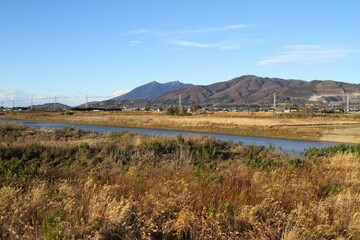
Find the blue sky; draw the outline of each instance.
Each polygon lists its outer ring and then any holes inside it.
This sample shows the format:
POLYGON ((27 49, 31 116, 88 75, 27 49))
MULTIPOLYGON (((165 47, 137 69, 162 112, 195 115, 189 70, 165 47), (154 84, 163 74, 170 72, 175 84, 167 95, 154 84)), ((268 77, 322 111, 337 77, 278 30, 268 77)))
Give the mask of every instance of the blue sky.
POLYGON ((42 0, 0 0, 0 103, 11 107, 14 99, 17 105, 28 106, 33 98, 34 104, 54 101, 55 95, 58 102, 74 105, 83 103, 87 94, 90 101, 107 99, 152 81, 165 82, 178 80, 182 82, 205 85, 234 78, 246 74, 252 74, 265 77, 278 77, 287 79, 320 80, 335 80, 360 84, 360 66, 360 1, 354 0, 341 1, 337 0, 318 1, 260 0, 245 1, 239 0, 199 0, 195 1, 143 0, 64 0, 60 1, 42 0))

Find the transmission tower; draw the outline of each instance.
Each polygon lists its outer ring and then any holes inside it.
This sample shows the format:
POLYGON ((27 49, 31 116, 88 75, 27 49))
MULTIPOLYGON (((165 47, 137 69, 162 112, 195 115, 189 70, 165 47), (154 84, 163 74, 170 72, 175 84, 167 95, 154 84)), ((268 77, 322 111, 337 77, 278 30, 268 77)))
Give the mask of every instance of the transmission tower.
POLYGON ((346 95, 344 90, 341 90, 342 99, 343 107, 343 111, 346 112, 346 103, 347 99, 346 101, 346 95))
POLYGON ((276 104, 277 106, 276 101, 276 93, 274 93, 274 97, 273 108, 276 109, 276 104))

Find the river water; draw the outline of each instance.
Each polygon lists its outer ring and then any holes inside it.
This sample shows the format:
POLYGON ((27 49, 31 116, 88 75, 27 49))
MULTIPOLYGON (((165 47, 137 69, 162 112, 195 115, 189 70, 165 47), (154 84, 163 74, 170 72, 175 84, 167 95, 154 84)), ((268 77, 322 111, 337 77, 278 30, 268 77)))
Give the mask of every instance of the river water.
POLYGON ((245 145, 253 145, 251 144, 267 146, 273 145, 277 148, 287 153, 293 153, 298 154, 302 152, 306 149, 312 147, 318 147, 333 146, 337 143, 315 141, 299 140, 295 140, 276 138, 261 137, 249 136, 244 136, 225 134, 215 134, 168 130, 147 129, 143 128, 112 127, 108 126, 87 125, 77 124, 58 123, 50 122, 29 121, 21 120, 14 120, 0 119, 0 123, 19 123, 24 125, 28 127, 43 127, 47 128, 60 129, 66 127, 72 127, 87 131, 93 131, 101 133, 116 132, 129 131, 149 135, 165 135, 174 136, 179 135, 186 136, 190 135, 205 136, 210 136, 216 139, 221 140, 227 141, 229 140, 235 143, 241 142, 245 145))

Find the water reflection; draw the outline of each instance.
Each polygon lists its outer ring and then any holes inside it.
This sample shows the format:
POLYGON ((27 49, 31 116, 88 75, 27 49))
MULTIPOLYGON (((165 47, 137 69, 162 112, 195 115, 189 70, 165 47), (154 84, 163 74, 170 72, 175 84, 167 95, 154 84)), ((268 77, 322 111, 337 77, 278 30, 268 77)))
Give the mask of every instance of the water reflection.
POLYGON ((271 144, 285 152, 298 154, 308 148, 313 147, 318 147, 332 146, 337 144, 335 143, 314 141, 294 140, 274 138, 260 137, 246 136, 242 136, 226 134, 217 134, 199 133, 182 131, 162 130, 153 129, 135 128, 120 127, 100 126, 93 125, 71 124, 64 123, 42 122, 34 121, 12 120, 7 120, 1 119, 0 122, 7 122, 20 123, 26 126, 31 127, 44 127, 56 129, 60 129, 66 127, 72 127, 87 131, 93 131, 101 133, 114 132, 129 131, 149 135, 165 135, 174 136, 179 135, 186 136, 190 135, 205 136, 210 136, 216 139, 226 141, 230 140, 235 143, 241 142, 245 145, 253 145, 251 144, 267 146, 271 144))

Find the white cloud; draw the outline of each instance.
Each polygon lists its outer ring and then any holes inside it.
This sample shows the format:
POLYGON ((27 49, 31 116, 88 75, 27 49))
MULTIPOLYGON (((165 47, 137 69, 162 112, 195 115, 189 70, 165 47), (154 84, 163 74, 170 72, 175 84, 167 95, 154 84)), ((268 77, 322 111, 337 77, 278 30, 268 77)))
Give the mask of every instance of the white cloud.
POLYGON ((332 62, 348 56, 352 52, 349 50, 344 48, 334 47, 329 47, 322 45, 288 45, 284 47, 285 50, 277 55, 269 57, 264 58, 257 63, 260 65, 269 65, 292 64, 310 64, 317 63, 332 62))
POLYGON ((212 33, 219 32, 232 31, 250 27, 250 25, 247 25, 237 24, 235 25, 229 25, 221 27, 215 27, 205 28, 195 29, 191 30, 179 31, 179 33, 212 33))
POLYGON ((205 48, 213 48, 219 46, 215 44, 202 43, 198 42, 186 41, 181 40, 179 41, 170 41, 167 43, 174 45, 188 47, 205 48))
POLYGON ((45 95, 37 94, 38 95, 34 95, 33 98, 36 99, 48 99, 49 97, 45 95))
POLYGON ((18 97, 20 93, 18 90, 12 89, 0 89, 0 100, 3 101, 10 101, 18 99, 18 97))
MULTIPOLYGON (((56 96, 56 102, 66 104, 72 106, 77 106, 86 102, 86 94, 79 93, 67 95, 57 95, 53 94, 49 95, 41 93, 31 93, 27 92, 17 89, 0 89, 0 107, 2 103, 5 107, 12 107, 13 105, 18 106, 27 107, 32 104, 37 105, 47 103, 54 103, 56 96)), ((95 101, 100 101, 112 98, 114 96, 108 95, 88 95, 88 102, 95 101)), ((123 94, 129 91, 127 90, 120 90, 113 93, 114 94, 123 94)))
POLYGON ((130 41, 131 46, 137 46, 142 44, 142 41, 135 40, 131 40, 133 41, 130 41))
POLYGON ((184 30, 179 30, 163 31, 143 28, 131 30, 126 33, 128 34, 132 34, 136 35, 145 34, 151 34, 160 36, 171 35, 187 34, 208 33, 212 33, 229 31, 233 31, 245 28, 247 28, 251 27, 251 25, 239 24, 232 24, 234 25, 229 25, 218 27, 211 27, 194 29, 184 30))
POLYGON ((188 41, 183 40, 179 40, 177 41, 169 41, 166 43, 173 45, 184 47, 204 48, 217 48, 221 50, 235 50, 239 48, 240 44, 234 43, 207 43, 188 41))
POLYGON ((128 33, 133 34, 142 34, 151 33, 152 31, 153 30, 142 28, 141 29, 137 29, 129 31, 128 32, 128 33))
POLYGON ((164 31, 153 29, 141 28, 129 31, 124 34, 132 37, 135 35, 141 40, 131 40, 130 42, 131 46, 138 46, 144 43, 148 40, 150 41, 155 39, 164 43, 183 47, 204 48, 217 48, 223 50, 233 50, 237 49, 246 42, 250 42, 250 40, 238 39, 233 34, 229 35, 223 32, 230 32, 235 31, 246 28, 252 27, 251 25, 239 24, 235 24, 231 25, 227 25, 218 27, 211 27, 188 29, 183 29, 164 31), (209 34, 218 34, 223 33, 221 36, 223 39, 223 41, 212 43, 206 43, 207 39, 199 41, 193 41, 183 40, 195 35, 199 38, 209 37, 209 34), (153 39, 149 40, 150 37, 153 37, 153 39))
POLYGON ((117 97, 125 94, 129 92, 129 90, 118 90, 112 93, 113 98, 114 97, 117 97))

